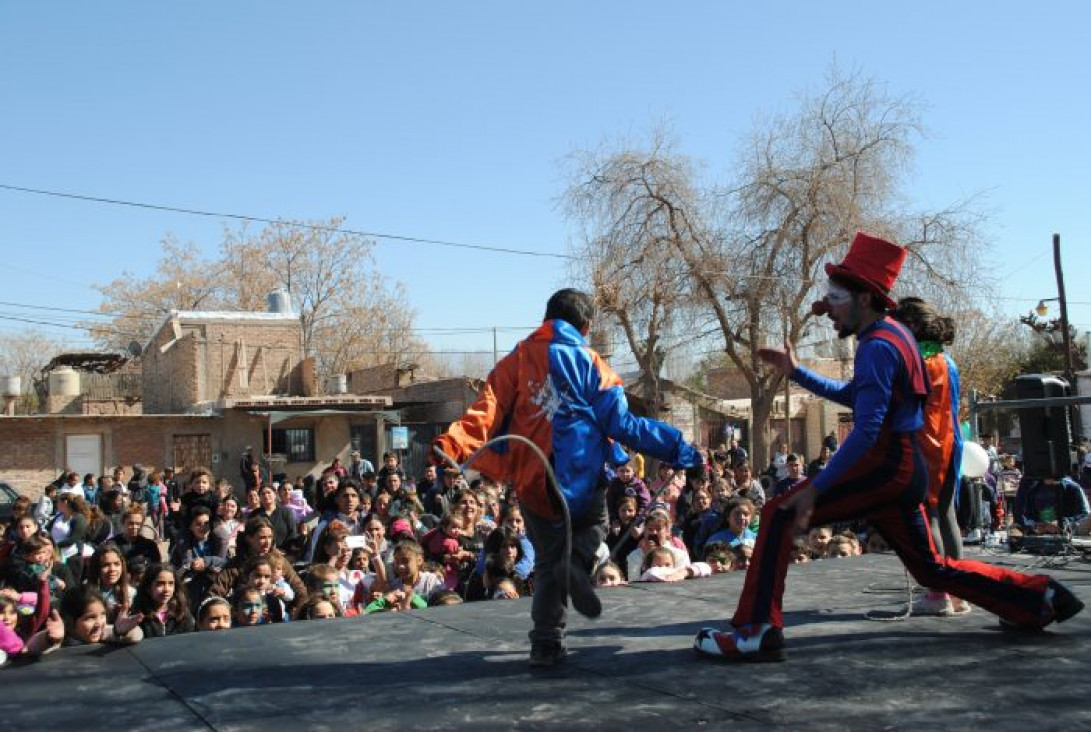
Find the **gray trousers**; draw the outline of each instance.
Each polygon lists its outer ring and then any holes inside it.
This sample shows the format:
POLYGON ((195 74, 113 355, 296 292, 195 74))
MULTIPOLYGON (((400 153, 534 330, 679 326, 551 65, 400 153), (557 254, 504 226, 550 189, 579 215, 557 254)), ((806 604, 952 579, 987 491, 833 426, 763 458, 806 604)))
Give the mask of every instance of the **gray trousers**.
MULTIPOLYGON (((534 626, 529 635, 533 644, 563 641, 566 622, 567 588, 562 585, 565 577, 557 576, 556 569, 564 554, 565 530, 563 522, 552 522, 523 508, 523 513, 527 532, 535 551, 534 578, 534 590, 531 613, 534 626)), ((589 573, 593 568, 596 552, 606 535, 608 524, 604 485, 596 493, 588 510, 581 515, 572 517, 572 560, 589 573)))
MULTIPOLYGON (((949 480, 949 485, 941 489, 936 507, 926 504, 927 514, 929 519, 930 529, 937 553, 941 556, 957 559, 963 559, 963 549, 961 531, 957 521, 954 499, 957 482, 949 480)), ((980 514, 980 498, 976 510, 980 514)))

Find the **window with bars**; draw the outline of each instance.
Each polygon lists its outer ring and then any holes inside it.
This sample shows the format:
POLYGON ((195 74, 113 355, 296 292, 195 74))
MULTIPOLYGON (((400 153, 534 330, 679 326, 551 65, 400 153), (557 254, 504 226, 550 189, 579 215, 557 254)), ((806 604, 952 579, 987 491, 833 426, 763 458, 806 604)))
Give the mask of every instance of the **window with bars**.
POLYGON ((315 458, 315 440, 313 428, 290 428, 286 429, 273 429, 271 433, 272 443, 270 452, 285 455, 288 463, 307 462, 313 462, 315 458))

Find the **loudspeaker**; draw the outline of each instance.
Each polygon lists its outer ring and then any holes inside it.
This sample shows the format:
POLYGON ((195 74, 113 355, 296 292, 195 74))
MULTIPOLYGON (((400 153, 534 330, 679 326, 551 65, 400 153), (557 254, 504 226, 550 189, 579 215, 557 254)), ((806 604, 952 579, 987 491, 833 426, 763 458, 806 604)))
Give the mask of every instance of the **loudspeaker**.
MULTIPOLYGON (((1024 475, 1036 478, 1060 478, 1068 475, 1073 461, 1070 421, 1071 409, 1065 406, 1051 406, 1018 409, 1022 446, 1024 475)), ((1017 376, 1016 381, 1017 399, 1040 399, 1070 396, 1070 387, 1067 381, 1057 376, 1035 374, 1017 376)))

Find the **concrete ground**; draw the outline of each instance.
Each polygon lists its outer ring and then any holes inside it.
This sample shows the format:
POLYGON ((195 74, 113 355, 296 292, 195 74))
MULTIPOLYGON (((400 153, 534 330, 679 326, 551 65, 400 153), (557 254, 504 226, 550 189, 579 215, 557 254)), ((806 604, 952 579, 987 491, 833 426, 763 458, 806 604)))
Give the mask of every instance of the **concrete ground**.
MULTIPOLYGON (((871 609, 894 616, 905 606, 905 578, 900 563, 890 554, 796 565, 789 572, 786 606, 789 659, 786 663, 737 665, 709 662, 691 651, 692 636, 702 625, 723 623, 742 588, 741 573, 670 584, 636 585, 602 591, 604 615, 596 621, 574 618, 569 627, 570 659, 565 666, 543 673, 526 668, 530 599, 473 604, 333 621, 307 622, 153 640, 126 649, 65 649, 33 664, 0 671, 0 718, 7 729, 295 729, 705 728, 764 729, 1089 729, 1091 714, 1083 685, 1091 675, 1091 611, 1036 635, 1001 633, 994 617, 978 609, 966 616, 883 622, 864 618, 871 609)), ((1063 565, 1039 569, 1064 581, 1085 601, 1091 601, 1091 564, 1076 558, 1063 565)), ((1020 567, 1036 560, 1027 555, 995 555, 988 560, 1020 567)))

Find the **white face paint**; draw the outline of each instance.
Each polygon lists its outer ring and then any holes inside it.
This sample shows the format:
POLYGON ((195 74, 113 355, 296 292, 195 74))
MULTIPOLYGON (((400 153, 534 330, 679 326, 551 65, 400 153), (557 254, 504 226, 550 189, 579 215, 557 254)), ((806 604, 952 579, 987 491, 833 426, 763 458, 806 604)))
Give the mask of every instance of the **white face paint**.
POLYGON ((850 291, 830 281, 825 298, 826 302, 832 307, 847 304, 852 301, 853 295, 850 291))

